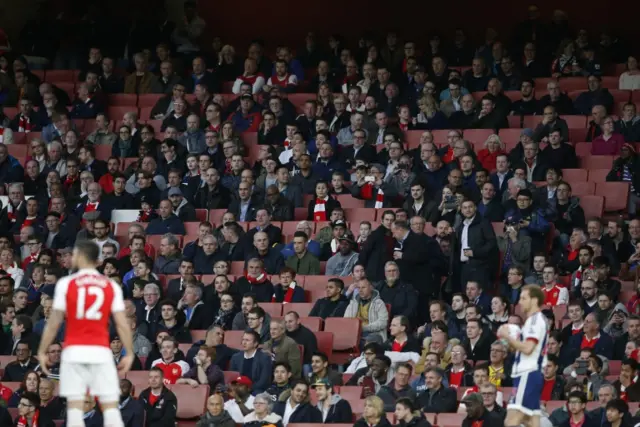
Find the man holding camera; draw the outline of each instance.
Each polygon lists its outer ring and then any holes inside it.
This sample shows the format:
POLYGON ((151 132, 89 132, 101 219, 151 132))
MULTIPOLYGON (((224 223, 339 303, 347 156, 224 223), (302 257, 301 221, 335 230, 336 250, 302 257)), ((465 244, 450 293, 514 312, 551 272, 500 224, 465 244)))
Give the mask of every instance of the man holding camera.
POLYGON ((358 180, 351 188, 352 196, 358 199, 365 200, 365 207, 378 209, 391 206, 391 199, 397 195, 393 186, 383 180, 387 169, 382 165, 377 163, 372 165, 368 174, 358 180))
POLYGON ((517 207, 507 212, 505 218, 513 222, 518 222, 520 226, 519 233, 522 235, 527 235, 531 238, 532 250, 533 253, 544 252, 546 235, 550 228, 550 224, 546 219, 541 209, 536 208, 533 204, 533 196, 531 191, 527 189, 523 189, 518 192, 516 199, 516 203, 517 207))

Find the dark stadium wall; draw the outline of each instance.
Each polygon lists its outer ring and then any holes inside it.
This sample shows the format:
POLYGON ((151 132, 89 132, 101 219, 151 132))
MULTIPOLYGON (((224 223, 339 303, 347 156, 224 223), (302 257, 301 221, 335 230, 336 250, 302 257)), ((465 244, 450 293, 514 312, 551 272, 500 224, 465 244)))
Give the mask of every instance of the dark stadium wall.
POLYGON ((580 27, 591 28, 595 33, 603 28, 602 23, 610 24, 615 31, 636 32, 637 22, 636 17, 640 11, 640 3, 630 2, 614 7, 598 7, 592 13, 589 9, 589 2, 572 0, 559 3, 551 0, 516 2, 507 0, 493 1, 450 1, 446 2, 418 1, 405 2, 399 6, 393 3, 382 11, 376 11, 375 4, 384 0, 317 0, 306 2, 287 0, 276 1, 252 0, 243 3, 241 7, 233 1, 210 1, 200 0, 199 5, 200 14, 206 19, 208 36, 233 34, 233 43, 245 43, 256 37, 262 37, 268 44, 289 43, 297 47, 303 43, 306 32, 315 31, 323 45, 330 34, 338 33, 352 40, 365 31, 372 32, 383 32, 389 29, 395 29, 404 37, 412 37, 421 42, 432 31, 438 31, 447 38, 452 37, 454 28, 461 27, 466 29, 474 41, 481 41, 485 27, 492 26, 498 30, 502 39, 508 39, 514 23, 525 20, 527 5, 537 4, 544 18, 549 18, 554 10, 559 8, 567 11, 573 30, 580 27))

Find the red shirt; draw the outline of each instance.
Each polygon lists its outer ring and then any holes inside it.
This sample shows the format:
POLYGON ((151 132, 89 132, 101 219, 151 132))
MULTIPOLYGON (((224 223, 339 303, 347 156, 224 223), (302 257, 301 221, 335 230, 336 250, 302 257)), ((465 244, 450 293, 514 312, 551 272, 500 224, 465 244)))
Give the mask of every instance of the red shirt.
POLYGON ((588 339, 586 335, 584 335, 581 344, 581 349, 590 348, 594 348, 600 337, 600 334, 597 334, 594 338, 590 339, 588 339))
POLYGON ((403 342, 405 343, 400 343, 395 340, 393 342, 391 351, 396 352, 401 352, 404 346, 406 345, 407 341, 403 342))
POLYGON ((9 388, 0 384, 0 397, 6 401, 7 403, 13 394, 12 390, 9 388))
POLYGON ((149 395, 149 402, 150 406, 154 406, 158 399, 159 399, 160 395, 155 395, 152 391, 149 395))
POLYGON ((65 332, 64 347, 79 346, 96 346, 110 348, 109 323, 112 313, 125 310, 121 288, 106 277, 91 269, 82 269, 76 273, 59 280, 55 289, 54 304, 53 308, 66 312, 67 327, 65 332))
POLYGON ((551 398, 553 387, 554 389, 555 382, 555 378, 551 380, 548 380, 544 379, 544 382, 542 392, 540 399, 542 401, 548 401, 552 400, 551 398))
POLYGON ((186 362, 181 360, 179 361, 174 360, 174 361, 167 363, 161 359, 157 359, 152 363, 152 367, 158 367, 163 371, 164 375, 164 384, 175 384, 179 378, 180 378, 189 371, 190 367, 186 362))
POLYGON ((455 372, 452 371, 449 376, 449 383, 450 387, 452 387, 457 388, 461 386, 461 384, 464 374, 464 369, 463 371, 455 372))
POLYGON ((544 305, 548 305, 553 307, 558 305, 560 295, 563 292, 559 286, 555 285, 552 289, 547 289, 546 286, 542 286, 542 291, 545 296, 544 305))

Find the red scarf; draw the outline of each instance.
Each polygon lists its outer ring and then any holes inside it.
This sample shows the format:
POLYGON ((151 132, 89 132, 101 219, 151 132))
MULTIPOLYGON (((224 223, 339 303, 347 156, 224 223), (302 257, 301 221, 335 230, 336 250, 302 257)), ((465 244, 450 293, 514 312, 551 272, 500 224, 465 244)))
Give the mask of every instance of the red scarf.
POLYGON ((18 126, 18 132, 25 132, 27 133, 31 131, 32 126, 29 118, 22 115, 20 115, 18 126))
MULTIPOLYGON (((10 222, 11 223, 15 223, 16 219, 15 213, 14 212, 14 208, 11 202, 10 200, 7 206, 7 216, 10 222)), ((21 205, 18 205, 18 210, 20 206, 21 205)))
POLYGON ((231 159, 225 159, 225 170, 224 174, 226 175, 230 175, 232 173, 231 164, 231 159))
POLYGON ((79 177, 79 175, 75 177, 71 177, 67 175, 67 176, 63 185, 64 185, 65 190, 67 190, 68 191, 78 179, 79 177))
MULTIPOLYGON (((290 303, 292 300, 293 295, 297 285, 295 281, 292 281, 288 287, 284 296, 282 303, 290 303)), ((276 297, 276 296, 275 292, 272 298, 272 302, 277 302, 276 297)))
POLYGON ((291 141, 287 138, 286 138, 283 143, 283 144, 285 148, 285 150, 288 150, 289 149, 291 145, 291 141))
POLYGON ((399 122, 398 125, 400 129, 400 130, 404 131, 408 131, 409 130, 408 127, 409 123, 404 124, 399 122))
POLYGON ((316 198, 314 209, 314 221, 327 221, 326 203, 328 199, 328 196, 326 199, 322 199, 316 198))
POLYGON ((149 222, 150 218, 150 215, 151 211, 149 210, 140 210, 139 215, 136 221, 137 222, 149 222))
POLYGON ((21 225, 20 229, 30 226, 34 223, 37 218, 38 217, 35 216, 31 217, 26 217, 21 225))
POLYGON ((31 263, 36 261, 38 257, 39 253, 37 254, 31 254, 26 257, 23 261, 21 265, 22 270, 26 270, 26 267, 31 263))
POLYGON ((254 277, 250 276, 248 272, 245 272, 245 277, 248 282, 252 285, 260 284, 264 283, 267 279, 268 278, 264 271, 257 277, 254 277))
POLYGON ((210 124, 207 129, 210 130, 214 131, 219 133, 220 132, 221 124, 219 124, 215 126, 210 124))
POLYGON ((23 416, 20 417, 16 425, 18 427, 38 427, 39 410, 37 409, 36 409, 33 417, 31 426, 29 426, 27 419, 23 416))
POLYGON ((0 143, 4 142, 3 141, 3 139, 4 129, 5 131, 4 127, 0 126, 0 143))
MULTIPOLYGON (((373 191, 374 187, 372 183, 367 183, 361 187, 361 197, 366 200, 370 200, 373 199, 373 191)), ((383 207, 384 201, 384 193, 382 189, 378 189, 375 198, 375 204, 374 208, 379 209, 383 207)))
POLYGON ((99 203, 99 201, 94 203, 87 201, 84 211, 85 213, 88 212, 92 212, 97 210, 99 203))

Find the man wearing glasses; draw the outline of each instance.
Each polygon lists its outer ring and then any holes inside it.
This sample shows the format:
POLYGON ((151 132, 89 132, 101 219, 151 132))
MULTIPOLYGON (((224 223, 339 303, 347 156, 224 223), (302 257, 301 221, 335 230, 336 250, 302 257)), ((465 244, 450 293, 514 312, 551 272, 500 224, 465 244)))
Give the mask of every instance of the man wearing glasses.
MULTIPOLYGON (((40 399, 37 393, 31 392, 24 392, 21 397, 18 407, 18 416, 14 425, 24 427, 37 425, 39 427, 54 427, 55 425, 52 421, 41 416, 39 408, 40 406, 40 399)), ((11 423, 5 424, 4 420, 0 420, 3 425, 12 425, 11 423)))

